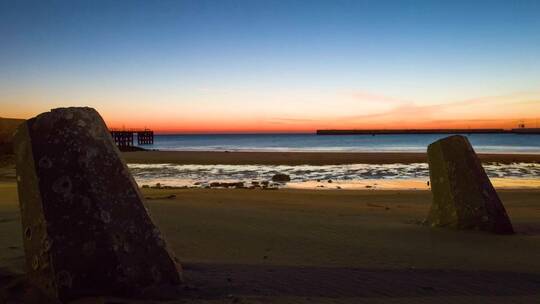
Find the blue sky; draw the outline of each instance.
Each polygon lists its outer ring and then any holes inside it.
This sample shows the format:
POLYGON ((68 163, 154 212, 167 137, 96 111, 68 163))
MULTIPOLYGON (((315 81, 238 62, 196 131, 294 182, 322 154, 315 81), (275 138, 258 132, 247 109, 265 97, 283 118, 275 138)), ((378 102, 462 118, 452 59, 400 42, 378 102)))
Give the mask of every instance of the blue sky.
MULTIPOLYGON (((159 128, 190 131, 229 131, 256 130, 255 124, 261 125, 261 130, 307 130, 315 126, 362 126, 366 114, 390 126, 408 119, 399 117, 400 109, 426 109, 445 110, 440 114, 423 111, 426 116, 414 119, 421 124, 432 125, 442 121, 479 120, 497 120, 501 123, 540 116, 540 1, 140 1, 1 1, 0 6, 0 67, 0 116, 28 117, 57 106, 88 105, 96 107, 111 124, 133 124, 155 120, 159 128), (466 100, 475 100, 469 108, 462 105, 466 100)), ((367 121, 371 127, 377 121, 367 121)))

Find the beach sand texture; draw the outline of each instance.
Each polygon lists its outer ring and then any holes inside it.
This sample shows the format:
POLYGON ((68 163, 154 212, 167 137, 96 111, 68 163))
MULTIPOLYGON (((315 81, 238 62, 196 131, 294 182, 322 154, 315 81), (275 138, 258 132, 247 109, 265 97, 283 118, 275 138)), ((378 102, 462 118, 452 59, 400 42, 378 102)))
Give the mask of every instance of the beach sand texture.
MULTIPOLYGON (((498 236, 485 233, 432 229, 419 224, 427 215, 431 202, 431 193, 427 191, 351 191, 279 190, 273 191, 237 189, 143 189, 147 205, 155 221, 184 265, 187 282, 184 298, 168 303, 452 303, 464 301, 475 303, 534 303, 540 296, 540 190, 503 190, 500 194, 518 234, 511 236, 498 236)), ((24 264, 20 223, 15 182, 0 182, 0 282, 9 282, 24 272, 24 264)), ((6 292, 12 295, 23 292, 16 285, 6 292)), ((86 303, 104 303, 105 299, 89 299, 86 303)), ((107 299, 125 303, 129 300, 107 299)))

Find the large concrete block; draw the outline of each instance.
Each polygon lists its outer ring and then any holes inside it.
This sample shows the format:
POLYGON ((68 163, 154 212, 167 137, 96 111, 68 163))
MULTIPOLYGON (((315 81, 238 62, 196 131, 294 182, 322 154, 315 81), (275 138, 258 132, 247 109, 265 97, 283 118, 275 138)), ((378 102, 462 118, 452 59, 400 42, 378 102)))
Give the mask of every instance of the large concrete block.
POLYGON ((18 128, 14 141, 19 198, 22 218, 24 245, 29 280, 49 295, 64 301, 90 295, 105 295, 138 296, 161 287, 178 285, 181 280, 181 269, 147 212, 137 186, 121 157, 100 115, 92 108, 59 108, 30 119, 18 128))
POLYGON ((466 137, 456 135, 441 139, 429 145, 428 150, 428 157, 431 186, 431 190, 433 194, 433 203, 427 220, 432 226, 449 227, 459 229, 472 229, 488 231, 501 234, 513 234, 513 228, 503 205, 482 166, 480 161, 466 137))

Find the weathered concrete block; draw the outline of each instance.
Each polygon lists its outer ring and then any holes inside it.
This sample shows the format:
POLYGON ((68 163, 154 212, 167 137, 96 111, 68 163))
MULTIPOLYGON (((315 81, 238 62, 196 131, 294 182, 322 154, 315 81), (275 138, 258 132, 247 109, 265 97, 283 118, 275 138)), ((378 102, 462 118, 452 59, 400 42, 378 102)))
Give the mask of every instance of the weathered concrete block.
POLYGON ((179 266, 158 230, 147 213, 137 186, 121 157, 100 115, 92 108, 59 108, 30 119, 18 128, 14 141, 19 198, 22 218, 24 245, 29 281, 50 295, 63 301, 89 295, 107 295, 138 296, 160 287, 178 285, 181 280, 179 266))
POLYGON ((433 203, 427 220, 432 226, 449 227, 459 229, 474 229, 488 231, 501 234, 513 234, 513 228, 504 207, 483 168, 480 161, 466 137, 456 135, 441 139, 429 145, 428 150, 428 157, 431 186, 431 190, 433 194, 433 203))

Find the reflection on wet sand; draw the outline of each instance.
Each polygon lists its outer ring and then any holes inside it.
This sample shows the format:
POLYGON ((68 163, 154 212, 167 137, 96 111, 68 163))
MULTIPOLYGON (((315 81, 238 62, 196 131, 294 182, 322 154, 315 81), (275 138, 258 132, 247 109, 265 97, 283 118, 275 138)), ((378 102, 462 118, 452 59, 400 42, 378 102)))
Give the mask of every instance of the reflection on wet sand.
MULTIPOLYGON (((428 189, 429 171, 427 163, 415 163, 411 164, 370 164, 326 165, 322 166, 310 165, 291 166, 287 165, 188 165, 166 164, 130 164, 128 165, 139 185, 154 185, 159 184, 174 187, 193 187, 200 188, 209 187, 214 183, 220 183, 243 182, 245 187, 251 187, 270 180, 269 187, 278 187, 302 189, 428 189), (272 176, 279 173, 289 175, 292 181, 286 183, 271 183, 272 176)), ((533 188, 540 187, 540 164, 530 163, 517 163, 507 164, 492 163, 484 165, 485 170, 496 188, 533 188)))

